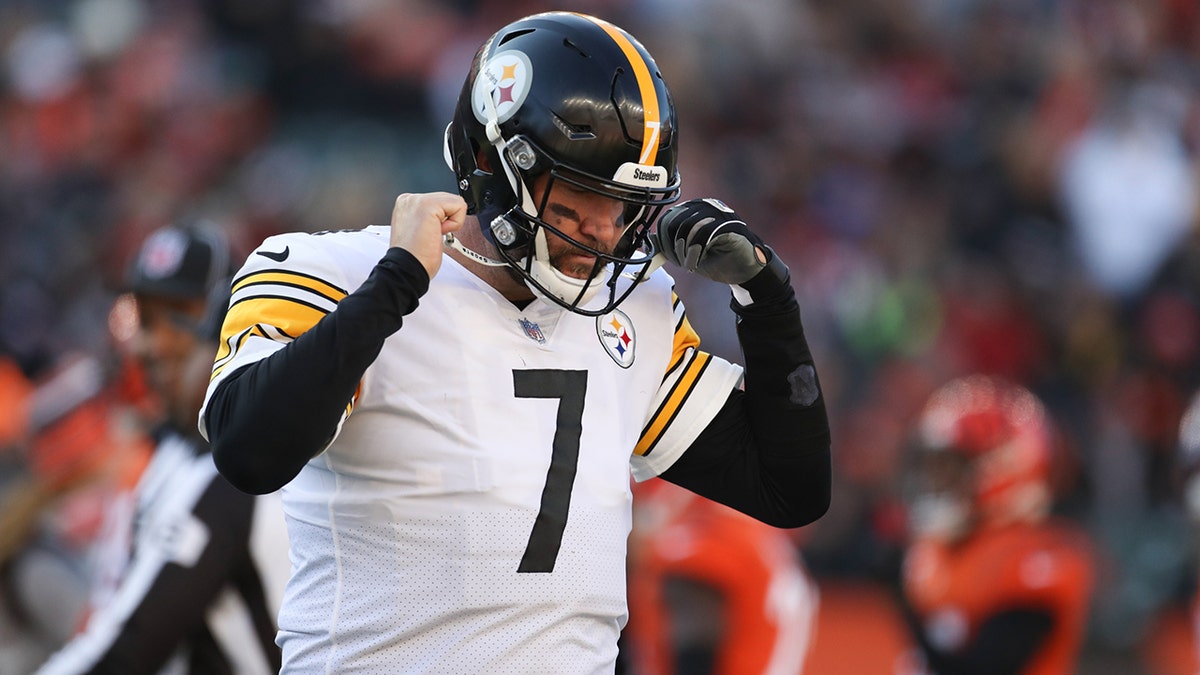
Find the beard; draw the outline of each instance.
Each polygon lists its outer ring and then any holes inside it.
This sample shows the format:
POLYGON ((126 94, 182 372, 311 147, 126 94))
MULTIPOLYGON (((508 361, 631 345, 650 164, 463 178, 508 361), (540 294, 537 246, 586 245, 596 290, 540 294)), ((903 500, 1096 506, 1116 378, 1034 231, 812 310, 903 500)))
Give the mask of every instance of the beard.
MULTIPOLYGON (((556 269, 568 276, 579 279, 592 279, 599 275, 604 266, 602 259, 598 259, 590 253, 574 245, 551 234, 554 244, 548 243, 550 264, 556 269)), ((612 255, 612 248, 594 240, 579 242, 607 255, 612 255)))

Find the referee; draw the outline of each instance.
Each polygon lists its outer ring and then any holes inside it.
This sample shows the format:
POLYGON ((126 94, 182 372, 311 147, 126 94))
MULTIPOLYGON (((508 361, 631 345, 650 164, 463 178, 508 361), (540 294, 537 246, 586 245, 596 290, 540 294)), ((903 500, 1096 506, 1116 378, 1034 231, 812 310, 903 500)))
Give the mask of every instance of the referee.
POLYGON ((285 525, 277 495, 251 496, 236 489, 217 473, 208 448, 195 427, 216 344, 216 337, 228 300, 231 246, 218 228, 205 225, 161 228, 144 242, 129 272, 129 289, 136 298, 139 316, 138 353, 150 383, 162 402, 166 420, 156 432, 156 453, 136 487, 136 512, 125 540, 133 542, 121 581, 93 611, 81 632, 37 671, 39 675, 94 673, 146 674, 157 673, 251 674, 279 672, 282 660, 275 639, 277 614, 289 570, 285 525))

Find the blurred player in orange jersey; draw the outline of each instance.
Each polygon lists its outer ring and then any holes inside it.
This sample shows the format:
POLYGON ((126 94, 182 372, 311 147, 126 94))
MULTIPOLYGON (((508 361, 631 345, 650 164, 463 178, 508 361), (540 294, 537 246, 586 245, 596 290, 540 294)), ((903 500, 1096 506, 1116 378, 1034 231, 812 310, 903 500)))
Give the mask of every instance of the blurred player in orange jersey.
POLYGON ((630 619, 624 642, 631 670, 639 675, 674 673, 701 674, 774 673, 792 675, 801 673, 812 635, 818 601, 817 590, 804 568, 797 549, 794 532, 777 529, 664 481, 653 481, 635 486, 634 527, 630 548, 630 619))
POLYGON ((906 673, 1051 675, 1075 672, 1085 626, 1095 570, 1090 545, 1081 528, 1049 517, 1052 496, 1049 481, 1053 448, 1051 424, 1039 400, 1028 390, 995 378, 972 376, 949 382, 933 394, 921 414, 911 515, 912 541, 905 555, 902 576, 902 598, 920 654, 899 669, 906 673))

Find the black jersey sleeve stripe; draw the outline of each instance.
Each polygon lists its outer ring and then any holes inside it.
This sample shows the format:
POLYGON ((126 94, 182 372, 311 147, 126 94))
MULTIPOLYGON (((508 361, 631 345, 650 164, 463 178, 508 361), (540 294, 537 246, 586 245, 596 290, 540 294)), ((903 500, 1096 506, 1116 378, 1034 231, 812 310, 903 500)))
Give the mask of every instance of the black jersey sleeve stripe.
POLYGON ((232 283, 232 291, 235 293, 248 286, 271 283, 276 283, 300 286, 333 297, 341 298, 348 294, 347 290, 320 277, 302 272, 275 268, 253 271, 234 279, 232 283))
POLYGON ((252 335, 269 339, 261 324, 255 324, 245 329, 235 336, 225 339, 219 348, 215 360, 210 380, 217 377, 234 357, 245 343, 252 335), (231 350, 226 352, 226 348, 231 350))

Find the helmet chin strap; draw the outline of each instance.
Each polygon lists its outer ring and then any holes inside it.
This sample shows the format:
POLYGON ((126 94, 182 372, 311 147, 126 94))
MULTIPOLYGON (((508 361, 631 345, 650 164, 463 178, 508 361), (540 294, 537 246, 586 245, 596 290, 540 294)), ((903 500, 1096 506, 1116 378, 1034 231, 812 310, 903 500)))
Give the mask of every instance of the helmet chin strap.
POLYGON ((451 233, 446 233, 443 238, 443 242, 445 246, 458 251, 472 260, 485 266, 500 267, 510 266, 508 262, 488 257, 465 246, 451 233))

